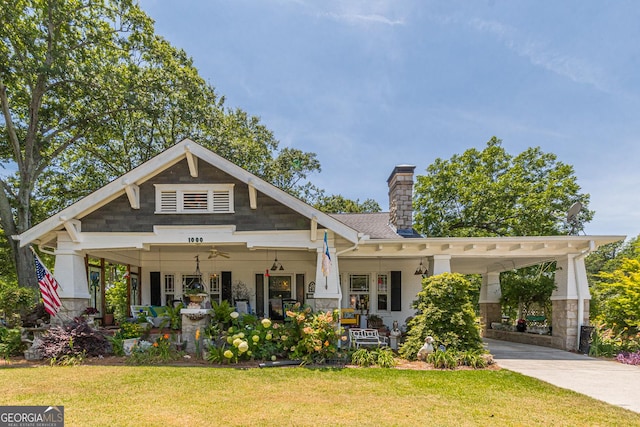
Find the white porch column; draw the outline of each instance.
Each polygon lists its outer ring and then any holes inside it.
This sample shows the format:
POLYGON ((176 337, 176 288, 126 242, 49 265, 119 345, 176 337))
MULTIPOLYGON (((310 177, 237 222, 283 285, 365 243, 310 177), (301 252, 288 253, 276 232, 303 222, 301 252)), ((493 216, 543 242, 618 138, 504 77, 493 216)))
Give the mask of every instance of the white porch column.
POLYGON ((68 321, 80 315, 89 304, 90 299, 84 254, 73 249, 74 243, 70 239, 66 232, 58 232, 58 247, 56 251, 55 265, 53 274, 60 286, 59 294, 62 304, 62 306, 56 317, 56 323, 68 321))
POLYGON ((500 272, 490 272, 482 275, 482 282, 479 299, 479 303, 500 303, 501 294, 500 279, 500 272))
POLYGON ((330 248, 329 251, 331 259, 331 267, 328 276, 324 276, 322 269, 323 251, 320 247, 317 252, 315 291, 314 297, 316 310, 323 311, 339 309, 341 305, 342 294, 340 286, 339 276, 338 259, 335 248, 330 248))
POLYGON ((450 259, 451 261, 451 255, 434 255, 429 261, 429 275, 434 276, 432 275, 437 275, 446 272, 451 272, 450 259))

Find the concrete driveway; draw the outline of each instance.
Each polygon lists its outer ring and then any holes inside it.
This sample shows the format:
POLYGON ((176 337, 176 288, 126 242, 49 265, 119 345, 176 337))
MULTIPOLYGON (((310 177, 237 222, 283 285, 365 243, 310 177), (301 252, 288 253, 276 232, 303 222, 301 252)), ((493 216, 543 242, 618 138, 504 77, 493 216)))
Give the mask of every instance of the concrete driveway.
POLYGON ((569 389, 596 399, 640 413, 640 366, 633 366, 611 361, 607 361, 565 351, 549 348, 490 339, 484 339, 485 344, 499 366, 506 369, 539 379, 562 388, 569 389))

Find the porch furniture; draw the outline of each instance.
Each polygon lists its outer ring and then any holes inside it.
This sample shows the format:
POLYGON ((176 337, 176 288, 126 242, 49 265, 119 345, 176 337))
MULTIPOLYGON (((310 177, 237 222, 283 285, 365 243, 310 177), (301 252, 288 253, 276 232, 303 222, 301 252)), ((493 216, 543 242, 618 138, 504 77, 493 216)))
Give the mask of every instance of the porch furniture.
POLYGON ((350 344, 351 348, 355 346, 358 350, 362 346, 388 346, 388 337, 380 336, 378 329, 372 329, 350 328, 349 330, 350 344))
POLYGON ((137 321, 140 316, 145 316, 146 320, 154 326, 152 327, 160 327, 164 324, 169 325, 170 319, 166 310, 166 307, 162 306, 136 305, 131 305, 131 312, 133 319, 137 321))
POLYGON ((359 314, 355 312, 355 308, 341 308, 340 321, 341 327, 346 325, 351 327, 359 325, 359 314))

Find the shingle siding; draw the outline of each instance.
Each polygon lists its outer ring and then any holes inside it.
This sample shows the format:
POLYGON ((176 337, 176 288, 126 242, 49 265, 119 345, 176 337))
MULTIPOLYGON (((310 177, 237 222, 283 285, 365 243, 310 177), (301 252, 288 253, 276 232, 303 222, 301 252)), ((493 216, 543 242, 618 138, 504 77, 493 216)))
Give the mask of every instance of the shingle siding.
POLYGON ((82 218, 82 232, 152 232, 154 225, 235 225, 237 231, 272 230, 293 230, 308 229, 311 223, 308 219, 264 194, 258 193, 257 202, 257 209, 253 210, 249 208, 249 198, 247 185, 203 161, 199 164, 199 177, 195 178, 190 176, 187 162, 184 160, 140 185, 140 209, 131 209, 128 199, 124 194, 102 207, 82 218), (234 184, 234 203, 235 213, 227 214, 155 214, 155 184, 212 184, 210 183, 234 184))

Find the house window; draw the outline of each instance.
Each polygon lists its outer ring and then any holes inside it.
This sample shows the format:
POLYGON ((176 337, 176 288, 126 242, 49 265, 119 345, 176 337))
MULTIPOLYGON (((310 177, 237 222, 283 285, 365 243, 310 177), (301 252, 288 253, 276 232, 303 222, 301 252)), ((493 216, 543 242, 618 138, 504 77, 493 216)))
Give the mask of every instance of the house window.
POLYGON ((388 278, 387 274, 377 274, 377 311, 388 311, 388 278))
POLYGON ((172 303, 175 298, 175 276, 172 274, 166 274, 164 277, 164 283, 165 301, 165 305, 172 305, 172 303))
POLYGON ((162 184, 155 185, 156 195, 156 213, 233 213, 234 209, 233 190, 235 185, 228 184, 175 185, 162 184))
POLYGON ((350 307, 355 309, 364 311, 369 310, 370 289, 369 278, 369 274, 351 274, 349 277, 349 297, 350 307))
MULTIPOLYGON (((193 274, 183 274, 182 277, 182 294, 184 295, 190 289, 193 284, 199 283, 206 287, 206 283, 203 281, 201 276, 193 274)), ((206 294, 206 290, 205 288, 205 292, 206 294)))
POLYGON ((220 278, 218 274, 214 273, 210 276, 209 284, 210 294, 210 301, 213 302, 220 302, 220 278))

